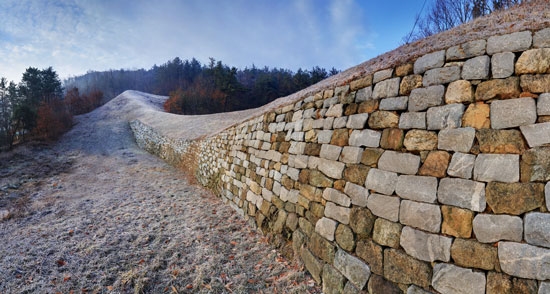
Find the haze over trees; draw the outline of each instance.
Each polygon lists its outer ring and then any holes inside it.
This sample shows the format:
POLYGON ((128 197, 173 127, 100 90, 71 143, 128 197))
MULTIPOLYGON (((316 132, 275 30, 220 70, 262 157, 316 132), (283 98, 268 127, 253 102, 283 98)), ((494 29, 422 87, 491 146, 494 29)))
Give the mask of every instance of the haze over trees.
POLYGON ((113 70, 101 72, 89 72, 82 76, 72 77, 64 81, 66 89, 77 88, 81 94, 87 95, 96 89, 104 94, 104 102, 116 96, 126 90, 132 89, 170 97, 164 106, 166 111, 181 114, 205 114, 232 111, 258 107, 272 101, 277 98, 291 94, 318 82, 339 72, 334 68, 329 71, 319 67, 314 67, 310 70, 299 69, 295 72, 285 69, 253 66, 249 68, 239 69, 224 64, 210 57, 208 64, 202 64, 194 58, 190 60, 183 60, 177 57, 159 66, 155 65, 150 70, 113 70))
POLYGON ((408 43, 445 31, 476 18, 482 16, 487 15, 495 11, 500 10, 507 9, 513 6, 530 0, 435 0, 427 2, 431 4, 429 5, 426 15, 417 15, 414 26, 410 33, 403 38, 404 43, 408 43))

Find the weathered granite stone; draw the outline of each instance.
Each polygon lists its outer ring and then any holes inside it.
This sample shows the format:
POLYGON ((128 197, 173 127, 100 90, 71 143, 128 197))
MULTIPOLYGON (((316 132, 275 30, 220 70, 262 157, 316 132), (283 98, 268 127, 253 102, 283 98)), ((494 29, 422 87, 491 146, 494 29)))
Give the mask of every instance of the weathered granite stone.
POLYGON ((400 244, 409 255, 420 260, 431 262, 438 260, 446 262, 450 261, 450 247, 453 239, 435 234, 426 233, 407 226, 405 226, 402 231, 401 235, 400 244))
POLYGON ((546 294, 550 293, 550 283, 549 281, 545 281, 540 283, 540 287, 538 293, 539 294, 546 294))
POLYGON ((441 213, 438 205, 424 203, 407 200, 402 200, 399 213, 399 220, 401 224, 413 227, 424 230, 429 232, 436 233, 440 232, 441 224, 441 213))
POLYGON ((388 281, 382 277, 377 275, 371 275, 367 287, 368 293, 379 294, 401 294, 403 293, 401 289, 395 284, 389 281, 388 281))
POLYGON ((323 285, 322 287, 323 293, 330 294, 339 294, 343 293, 344 288, 344 284, 346 280, 344 276, 337 270, 330 265, 326 263, 323 268, 322 275, 323 285))
POLYGON ((521 154, 526 148, 521 132, 517 130, 504 130, 484 129, 480 129, 476 134, 479 144, 480 151, 483 153, 513 154, 521 154))
POLYGON ((424 151, 435 150, 437 147, 438 137, 436 132, 430 131, 413 129, 407 132, 405 136, 403 144, 407 150, 412 151, 424 151))
POLYGON ((550 124, 548 121, 547 123, 543 123, 521 126, 520 125, 520 129, 527 142, 531 148, 540 146, 545 145, 550 143, 550 124))
POLYGON ((345 194, 335 189, 331 188, 326 188, 323 192, 322 196, 325 200, 333 202, 341 206, 348 207, 349 207, 351 203, 351 199, 345 194))
POLYGON ((501 129, 515 127, 525 125, 534 124, 537 118, 536 107, 534 99, 530 98, 521 98, 515 99, 494 101, 491 105, 491 125, 493 129, 501 129), (521 109, 521 112, 516 110, 521 109))
POLYGON ((476 101, 484 101, 494 99, 507 99, 520 97, 519 96, 521 92, 520 86, 520 82, 518 77, 511 77, 504 79, 496 79, 485 81, 479 84, 476 89, 475 95, 476 101))
POLYGON ((310 170, 308 174, 308 183, 314 187, 319 187, 321 188, 326 187, 332 187, 334 181, 319 171, 315 170, 310 170))
POLYGON ((349 139, 349 133, 347 129, 334 129, 330 143, 330 144, 343 147, 344 146, 348 145, 349 139))
POLYGON ((489 270, 499 269, 497 253, 497 248, 487 244, 483 244, 470 239, 464 239, 456 238, 451 247, 451 256, 456 265, 465 267, 489 270))
POLYGON ((400 129, 426 129, 426 112, 405 112, 400 115, 399 126, 400 129))
POLYGON ((337 179, 341 179, 342 177, 342 173, 345 167, 345 163, 320 158, 319 163, 318 169, 326 175, 332 178, 337 179))
POLYGON ((465 106, 462 104, 449 104, 444 106, 432 107, 427 110, 427 130, 439 130, 447 128, 457 128, 461 127, 463 112, 464 114, 465 106))
POLYGON ((378 164, 378 168, 387 171, 399 173, 404 174, 408 174, 413 175, 417 173, 419 166, 420 162, 420 158, 419 156, 407 153, 402 153, 388 150, 383 153, 379 160, 378 164))
MULTIPOLYGON (((514 277, 508 275, 503 273, 492 272, 488 272, 487 277, 487 285, 486 294, 511 294, 520 293, 537 294, 537 280, 531 280, 514 277)), ((538 292, 540 294, 546 294, 546 292, 538 292)))
POLYGON ((306 268, 312 276, 317 283, 321 283, 321 275, 323 267, 323 263, 318 260, 307 248, 303 247, 301 248, 300 249, 300 255, 303 261, 306 268))
POLYGON ((361 159, 363 151, 363 149, 359 147, 345 146, 340 154, 339 160, 345 163, 352 164, 359 163, 361 159))
POLYGON ((379 104, 380 99, 371 99, 373 100, 368 100, 360 103, 357 110, 357 113, 371 113, 377 110, 378 110, 379 104))
POLYGON ((432 285, 434 289, 442 293, 451 293, 456 294, 460 293, 469 294, 485 294, 486 280, 484 273, 474 272, 470 269, 459 267, 451 264, 439 263, 434 266, 433 272, 432 285))
POLYGON ((462 73, 462 78, 466 80, 471 80, 488 79, 489 77, 490 64, 491 60, 489 56, 484 55, 469 59, 463 64, 462 73))
POLYGON ((382 246, 377 245, 370 239, 361 239, 363 240, 358 240, 356 249, 356 253, 358 257, 365 261, 369 265, 372 272, 378 274, 383 274, 383 255, 382 246))
POLYGON ((428 263, 420 261, 397 249, 386 249, 384 252, 384 277, 393 282, 404 284, 414 284, 426 288, 430 287, 432 275, 432 268, 428 263))
POLYGON ((550 264, 550 249, 537 247, 527 244, 523 244, 512 242, 498 242, 498 255, 500 262, 501 269, 506 273, 513 276, 530 279, 545 280, 550 279, 550 267, 547 265, 550 264))
POLYGON ((374 227, 372 239, 377 243, 381 245, 390 247, 394 248, 398 248, 399 244, 402 227, 401 223, 392 222, 382 218, 377 218, 374 223, 374 227))
POLYGON ((532 41, 532 36, 530 31, 524 31, 504 35, 496 36, 492 36, 488 38, 487 43, 487 54, 492 55, 495 53, 506 52, 508 51, 513 52, 523 51, 529 49, 531 45, 532 41))
POLYGON ((466 43, 448 48, 446 52, 446 58, 448 61, 459 60, 481 55, 485 54, 486 42, 485 40, 475 40, 466 43))
POLYGON ((392 111, 397 110, 405 110, 407 109, 408 101, 408 96, 402 96, 398 97, 395 97, 382 99, 380 102, 379 107, 380 110, 392 111))
POLYGON ((384 80, 391 78, 393 74, 393 68, 391 68, 387 69, 378 71, 373 74, 373 83, 377 83, 384 80))
POLYGON ((330 143, 334 131, 332 130, 319 130, 317 133, 317 142, 320 144, 326 144, 330 143))
POLYGON ((348 280, 345 284, 343 291, 343 293, 350 294, 362 294, 362 291, 357 288, 354 284, 349 281, 348 280))
POLYGON ((489 182, 497 181, 510 183, 519 181, 519 155, 513 154, 479 154, 476 159, 474 169, 474 180, 478 181, 489 182))
POLYGON ((539 49, 533 49, 525 51, 521 55, 518 59, 515 66, 515 71, 517 75, 524 74, 541 74, 550 73, 550 48, 543 48, 539 49))
POLYGON ((369 266, 364 263, 359 259, 349 254, 342 250, 337 250, 334 261, 334 267, 339 271, 350 281, 357 287, 360 289, 363 289, 367 282, 371 274, 369 266))
POLYGON ((396 222, 398 221, 400 203, 400 199, 397 197, 387 196, 379 194, 371 194, 367 201, 367 206, 374 215, 396 222))
POLYGON ((469 153, 474 141, 476 132, 474 128, 466 127, 467 128, 448 129, 444 129, 439 132, 438 143, 438 149, 458 152, 469 153))
POLYGON ((352 207, 350 213, 350 226, 353 231, 359 239, 370 238, 373 228, 376 217, 366 208, 356 207, 352 207))
POLYGON ((490 243, 497 242, 501 240, 521 241, 523 232, 523 221, 518 216, 483 214, 477 214, 473 221, 473 229, 476 236, 477 240, 483 243, 490 243))
POLYGON ((448 66, 450 67, 437 68, 428 70, 424 73, 423 80, 423 86, 427 87, 435 85, 447 84, 454 81, 459 80, 461 76, 461 68, 458 66, 448 66))
POLYGON ((347 226, 342 224, 339 224, 335 232, 335 240, 340 247, 341 248, 347 251, 352 252, 355 247, 355 242, 354 235, 350 227, 347 226))
POLYGON ((342 147, 334 145, 327 144, 323 144, 321 147, 320 156, 322 158, 330 160, 338 160, 339 157, 342 150, 342 147))
POLYGON ((521 182, 546 181, 550 181, 550 148, 546 147, 538 147, 531 149, 527 150, 523 153, 521 163, 521 182))
POLYGON ((438 199, 440 203, 469 209, 473 211, 481 212, 485 210, 486 205, 485 198, 485 184, 469 180, 454 178, 444 178, 440 180, 438 191, 438 199))
POLYGON ((333 126, 334 129, 341 129, 346 127, 348 118, 347 116, 341 116, 343 117, 338 117, 334 119, 333 126))
POLYGON ((373 76, 372 75, 368 75, 366 76, 361 78, 353 81, 350 84, 350 89, 351 91, 355 91, 363 89, 363 88, 368 87, 372 85, 372 80, 373 76))
POLYGON ((407 64, 402 64, 397 66, 395 70, 395 75, 401 77, 412 74, 413 72, 413 64, 411 63, 405 63, 407 64))
POLYGON ((540 183, 506 183, 492 182, 487 185, 486 192, 487 203, 495 213, 505 213, 515 215, 519 215, 538 208, 544 205, 544 184, 540 183))
POLYGON ((539 96, 537 100, 537 113, 539 116, 544 115, 550 115, 550 93, 544 93, 540 95, 539 96))
POLYGON ((380 146, 384 149, 399 150, 403 147, 404 131, 398 128, 387 128, 383 130, 380 143, 380 146))
POLYGON ((472 224, 474 213, 470 210, 458 208, 457 207, 442 205, 441 210, 443 219, 442 228, 442 233, 453 236, 463 238, 470 238, 472 230, 472 224))
POLYGON ((515 54, 511 52, 505 52, 499 53, 493 55, 491 59, 491 69, 493 78, 498 79, 507 78, 514 74, 514 68, 515 54))
POLYGON ((413 89, 410 94, 409 98, 408 107, 408 112, 416 112, 425 110, 433 106, 438 106, 443 104, 443 98, 445 91, 445 87, 442 85, 437 85, 435 86, 429 86, 431 87, 413 89))
POLYGON ((403 76, 400 86, 399 95, 408 96, 411 92, 414 89, 422 87, 422 75, 409 75, 404 77, 403 76))
POLYGON ((367 176, 365 184, 366 188, 367 188, 376 192, 385 194, 390 196, 394 192, 398 177, 397 173, 382 170, 374 168, 371 168, 367 176))
POLYGON ((339 206, 331 202, 327 202, 325 207, 325 211, 324 212, 326 217, 331 218, 343 224, 349 224, 350 210, 350 208, 339 206))
POLYGON ((447 90, 445 94, 445 103, 448 104, 456 103, 473 102, 474 98, 474 93, 473 88, 470 82, 466 80, 459 80, 452 82, 448 85, 447 90))
POLYGON ((399 115, 393 112, 385 111, 375 111, 369 116, 368 120, 368 124, 371 129, 375 129, 394 128, 398 127, 399 121, 399 115))
POLYGON ((462 127, 472 127, 476 129, 483 129, 490 128, 491 121, 490 120, 490 106, 482 102, 476 102, 478 103, 473 103, 469 105, 464 114, 462 118, 462 127))
POLYGON ((535 33, 533 37, 533 47, 537 48, 550 47, 550 28, 546 28, 535 32, 535 33))
POLYGON ((363 130, 353 130, 349 138, 349 145, 359 147, 365 146, 366 147, 379 147, 381 136, 381 132, 376 131, 368 129, 363 130))
POLYGON ((330 242, 316 232, 312 232, 310 237, 310 241, 307 243, 310 250, 314 255, 328 263, 331 264, 333 263, 334 257, 336 251, 336 247, 330 242))
POLYGON ((410 285, 408 289, 407 287, 407 291, 406 294, 431 294, 431 292, 425 290, 415 285, 410 285))
POLYGON ((344 172, 343 176, 343 180, 356 184, 364 185, 367 176, 370 169, 370 167, 368 167, 362 164, 348 164, 345 169, 344 172))
POLYGON ((346 127, 350 129, 363 129, 365 126, 369 115, 366 113, 361 113, 363 114, 358 114, 350 115, 348 120, 347 123, 346 127))
POLYGON ((287 218, 286 221, 285 226, 291 230, 291 231, 295 231, 297 229, 298 225, 298 217, 296 213, 289 213, 287 218))
POLYGON ((388 79, 375 84, 372 96, 375 99, 385 98, 390 97, 397 97, 398 95, 399 88, 400 82, 400 78, 398 77, 396 78, 388 79))
POLYGON ((450 176, 459 177, 465 179, 471 179, 475 161, 476 156, 472 154, 468 154, 457 152, 455 152, 448 167, 447 172, 450 176))
POLYGON ((363 207, 367 206, 367 199, 369 196, 369 191, 362 186, 357 185, 353 183, 347 182, 346 181, 346 185, 344 189, 344 193, 348 194, 350 198, 353 205, 355 205, 363 207))
POLYGON ((423 74, 425 71, 430 69, 442 67, 444 65, 445 57, 445 52, 443 49, 442 51, 432 52, 434 53, 427 54, 417 59, 414 64, 414 73, 417 74, 423 74))
POLYGON ((424 176, 431 176, 441 178, 446 176, 446 171, 451 157, 449 153, 445 151, 430 151, 425 159, 423 164, 419 170, 418 174, 424 176))
POLYGON ((523 91, 526 92, 537 93, 541 93, 550 92, 550 74, 542 74, 532 75, 526 74, 520 76, 520 85, 523 91))
POLYGON ((525 240, 530 244, 550 248, 550 213, 543 213, 534 212, 525 214, 525 240))
POLYGON ((398 177, 398 178, 395 190, 396 194, 402 198, 408 199, 421 202, 431 203, 435 203, 437 199, 437 187, 438 183, 437 178, 433 177, 421 176, 406 175, 402 175, 398 177))

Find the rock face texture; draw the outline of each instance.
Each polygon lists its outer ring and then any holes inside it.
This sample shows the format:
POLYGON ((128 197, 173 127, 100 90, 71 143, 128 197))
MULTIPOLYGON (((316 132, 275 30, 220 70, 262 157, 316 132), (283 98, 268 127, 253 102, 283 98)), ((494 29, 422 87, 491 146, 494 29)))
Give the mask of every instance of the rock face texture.
POLYGON ((218 133, 190 141, 168 138, 146 124, 135 120, 131 125, 140 146, 180 166, 191 160, 188 168, 201 183, 211 188, 251 224, 303 259, 306 267, 327 293, 403 293, 430 293, 435 290, 441 293, 501 293, 499 289, 519 293, 526 288, 546 294, 550 286, 550 188, 546 184, 550 178, 550 28, 546 28, 490 36, 426 54, 408 63, 351 77, 341 84, 312 93, 231 126, 218 133))

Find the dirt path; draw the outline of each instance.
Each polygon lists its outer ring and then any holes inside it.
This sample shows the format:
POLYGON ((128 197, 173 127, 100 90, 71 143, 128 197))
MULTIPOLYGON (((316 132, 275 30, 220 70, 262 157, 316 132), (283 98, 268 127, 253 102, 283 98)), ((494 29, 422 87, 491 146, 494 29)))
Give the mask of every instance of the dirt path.
MULTIPOLYGON (((303 273, 299 266, 281 257, 258 232, 252 229, 228 207, 210 193, 187 182, 184 174, 138 148, 134 142, 127 122, 130 114, 141 111, 129 97, 119 97, 94 112, 77 118, 78 124, 56 144, 51 146, 43 145, 27 146, 10 153, 0 155, 0 220, 8 209, 11 215, 0 221, 0 293, 281 293, 319 293, 310 276, 303 273)), ((161 98, 151 95, 149 103, 158 104, 161 98)))

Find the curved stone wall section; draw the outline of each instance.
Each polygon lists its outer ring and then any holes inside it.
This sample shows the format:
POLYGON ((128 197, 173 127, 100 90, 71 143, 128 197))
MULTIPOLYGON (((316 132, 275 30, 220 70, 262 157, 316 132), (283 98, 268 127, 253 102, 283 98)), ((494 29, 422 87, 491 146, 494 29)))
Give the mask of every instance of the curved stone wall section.
POLYGON ((473 41, 422 56, 412 63, 376 72, 332 89, 328 89, 228 129, 217 135, 201 141, 196 154, 199 169, 195 174, 205 183, 209 183, 226 202, 282 246, 284 252, 294 252, 326 293, 359 293, 363 290, 373 293, 550 293, 550 187, 547 183, 550 179, 550 28, 534 32, 525 31, 473 41))

